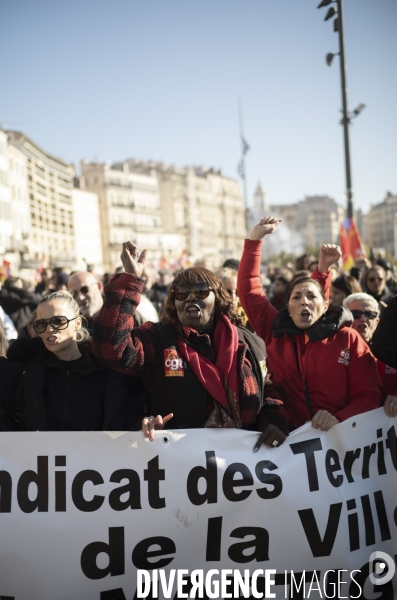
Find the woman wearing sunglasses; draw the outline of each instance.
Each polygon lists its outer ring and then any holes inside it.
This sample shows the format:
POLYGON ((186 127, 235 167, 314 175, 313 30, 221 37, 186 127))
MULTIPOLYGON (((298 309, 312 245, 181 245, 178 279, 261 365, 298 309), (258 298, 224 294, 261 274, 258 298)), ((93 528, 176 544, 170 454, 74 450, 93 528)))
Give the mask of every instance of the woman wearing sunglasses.
POLYGON ((363 291, 374 297, 377 302, 381 303, 381 308, 390 303, 392 294, 386 283, 386 271, 379 265, 375 265, 364 272, 361 282, 363 291))
POLYGON ((189 268, 178 274, 171 285, 158 323, 147 323, 134 329, 134 313, 139 301, 143 283, 141 278, 147 251, 139 255, 134 245, 128 242, 123 247, 121 258, 126 272, 116 276, 104 287, 106 302, 94 320, 93 335, 93 349, 95 354, 109 366, 127 374, 142 376, 148 396, 148 417, 143 420, 143 431, 147 438, 154 439, 153 428, 160 428, 171 419, 171 428, 234 427, 261 431, 255 450, 263 443, 275 447, 283 442, 288 431, 286 416, 281 401, 270 384, 266 383, 265 348, 261 340, 239 326, 241 322, 232 299, 216 275, 203 267, 189 268))
POLYGON ((101 365, 91 352, 91 345, 84 343, 89 336, 83 326, 77 303, 67 291, 58 291, 45 296, 37 306, 37 317, 31 324, 38 337, 16 340, 8 351, 8 360, 0 357, 0 387, 1 429, 36 431, 121 430, 138 429, 143 415, 144 391, 139 380, 132 381, 101 365))
POLYGON ((285 407, 293 427, 298 427, 310 420, 315 428, 325 430, 350 417, 377 408, 381 402, 375 361, 367 345, 357 332, 350 328, 352 321, 351 313, 339 305, 329 311, 325 291, 330 285, 329 267, 340 258, 340 249, 325 244, 321 249, 319 263, 312 277, 298 277, 292 281, 288 292, 286 307, 278 313, 270 303, 263 291, 260 282, 260 270, 262 238, 274 232, 281 221, 273 217, 265 217, 253 230, 249 240, 245 240, 245 247, 239 270, 238 289, 240 300, 254 329, 265 340, 269 357, 269 366, 273 373, 275 382, 280 385, 284 394, 285 407))

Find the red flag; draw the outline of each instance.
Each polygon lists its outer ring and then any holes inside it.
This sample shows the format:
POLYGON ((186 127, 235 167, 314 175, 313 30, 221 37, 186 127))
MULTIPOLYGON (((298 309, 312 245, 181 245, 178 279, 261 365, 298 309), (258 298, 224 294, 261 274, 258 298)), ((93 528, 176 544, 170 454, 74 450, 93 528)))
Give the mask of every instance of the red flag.
POLYGON ((341 223, 340 238, 340 244, 342 252, 342 257, 343 269, 350 269, 353 265, 355 260, 361 257, 366 257, 365 249, 358 230, 353 219, 347 219, 341 223))
POLYGON ((3 260, 2 266, 0 263, 0 281, 4 281, 6 279, 10 276, 10 262, 3 260))
POLYGON ((177 262, 179 268, 184 269, 188 267, 189 261, 188 253, 186 249, 184 249, 181 254, 177 262))

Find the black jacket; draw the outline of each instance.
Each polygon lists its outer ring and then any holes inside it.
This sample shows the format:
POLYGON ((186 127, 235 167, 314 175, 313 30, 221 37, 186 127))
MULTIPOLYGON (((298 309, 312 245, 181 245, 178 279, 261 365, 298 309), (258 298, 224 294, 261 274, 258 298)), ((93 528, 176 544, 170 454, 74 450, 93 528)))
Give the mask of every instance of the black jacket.
POLYGON ((377 358, 390 367, 397 368, 397 296, 394 296, 391 300, 390 304, 384 310, 379 323, 373 335, 371 345, 371 349, 376 358, 377 358))
MULTIPOLYGON (((155 415, 160 414, 165 415, 172 412, 174 415, 170 424, 171 429, 185 428, 200 428, 204 427, 206 407, 209 395, 189 365, 184 359, 183 377, 173 377, 165 376, 164 358, 170 351, 177 351, 177 334, 175 328, 172 324, 156 323, 153 326, 158 336, 155 361, 149 377, 143 378, 143 382, 148 395, 150 414, 155 415)), ((244 357, 252 366, 252 371, 257 382, 260 395, 259 406, 263 405, 263 392, 265 384, 260 363, 266 359, 266 348, 262 339, 243 328, 238 328, 238 342, 247 345, 244 357)), ((275 419, 277 412, 274 407, 267 403, 268 412, 273 409, 275 419)), ((239 350, 238 357, 239 362, 242 362, 241 350, 239 350)))
POLYGON ((146 396, 140 379, 124 376, 102 365, 91 353, 89 344, 79 347, 83 358, 66 370, 65 363, 46 349, 40 338, 16 340, 9 349, 8 358, 0 357, 0 430, 44 431, 51 430, 140 430, 145 404, 146 396), (58 424, 51 427, 51 421, 58 424), (70 423, 74 423, 75 427, 70 427, 70 423), (65 426, 62 425, 63 414, 65 426))
POLYGON ((389 305, 392 298, 392 293, 386 285, 383 291, 380 295, 376 295, 370 291, 364 285, 363 288, 364 286, 363 292, 367 293, 373 297, 378 303, 383 302, 389 305))
POLYGON ((24 327, 29 321, 33 312, 42 298, 41 294, 35 294, 24 289, 13 286, 0 289, 0 304, 5 312, 5 313, 9 315, 14 324, 15 327, 19 333, 20 328, 24 327))
POLYGON ((342 306, 337 305, 330 307, 328 311, 323 315, 310 327, 304 330, 297 327, 294 323, 288 312, 287 308, 282 309, 278 314, 272 325, 273 337, 279 337, 283 335, 307 335, 312 343, 329 337, 345 326, 351 326, 353 322, 353 316, 349 309, 342 306))

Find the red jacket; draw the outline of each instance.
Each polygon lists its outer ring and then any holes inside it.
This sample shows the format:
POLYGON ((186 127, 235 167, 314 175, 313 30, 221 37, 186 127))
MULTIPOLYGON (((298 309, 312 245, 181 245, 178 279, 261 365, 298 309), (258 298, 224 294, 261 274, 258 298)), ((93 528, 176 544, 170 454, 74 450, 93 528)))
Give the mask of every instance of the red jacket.
MULTIPOLYGON (((272 325, 278 314, 265 295, 260 282, 261 242, 246 240, 244 251, 240 265, 237 288, 241 303, 254 330, 266 342, 269 361, 269 367, 273 374, 275 383, 280 385, 284 394, 285 407, 292 423, 296 428, 311 419, 304 392, 306 384, 314 410, 326 409, 340 421, 361 413, 377 408, 380 404, 380 394, 376 364, 373 355, 365 342, 355 330, 344 327, 329 337, 314 342, 310 341, 307 335, 283 335, 274 339, 272 333, 272 325)), ((326 292, 329 286, 328 278, 317 271, 312 275, 321 282, 326 292)))

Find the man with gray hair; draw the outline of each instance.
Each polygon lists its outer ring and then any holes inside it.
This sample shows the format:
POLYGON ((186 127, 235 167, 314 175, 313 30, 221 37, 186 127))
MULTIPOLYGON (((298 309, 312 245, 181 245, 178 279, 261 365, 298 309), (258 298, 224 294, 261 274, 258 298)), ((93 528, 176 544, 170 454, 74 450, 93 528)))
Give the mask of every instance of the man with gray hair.
POLYGON ((379 305, 375 298, 367 293, 360 292, 349 295, 345 298, 342 304, 352 312, 354 319, 352 328, 355 329, 368 344, 371 342, 373 334, 379 322, 379 316, 380 314, 379 305))
MULTIPOLYGON (((352 326, 370 346, 373 335, 378 325, 380 312, 379 305, 373 296, 365 293, 355 293, 345 298, 343 302, 344 306, 352 312, 354 320, 352 326)), ((394 418, 397 414, 397 369, 386 364, 378 360, 377 364, 379 376, 382 382, 381 393, 381 401, 384 407, 385 413, 389 416, 394 418)))
POLYGON ((99 311, 103 304, 103 298, 102 294, 103 286, 101 282, 97 280, 93 274, 87 271, 79 271, 72 274, 68 280, 68 289, 78 304, 81 314, 86 318, 88 329, 92 330, 92 322, 93 318, 99 311))

